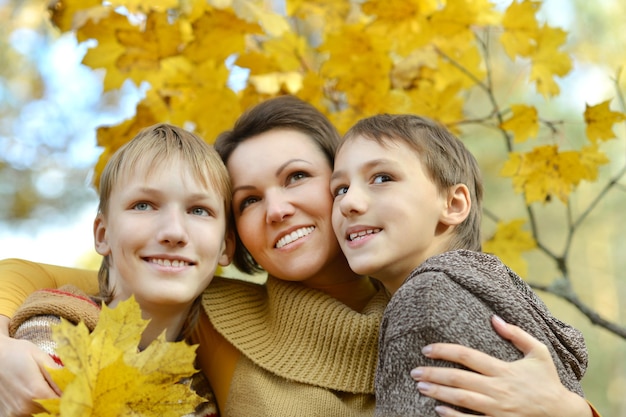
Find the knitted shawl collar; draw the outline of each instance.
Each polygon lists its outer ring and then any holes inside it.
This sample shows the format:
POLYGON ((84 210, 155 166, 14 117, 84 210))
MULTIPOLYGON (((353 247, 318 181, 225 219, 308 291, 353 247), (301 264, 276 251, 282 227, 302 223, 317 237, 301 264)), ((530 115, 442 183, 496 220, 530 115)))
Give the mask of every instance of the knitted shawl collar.
POLYGON ((377 359, 379 324, 389 297, 382 288, 370 301, 362 312, 356 312, 323 292, 295 283, 285 282, 269 276, 265 286, 236 280, 216 277, 203 295, 203 306, 215 329, 242 353, 257 365, 274 374, 290 380, 345 392, 370 394, 374 392, 373 382, 377 359))

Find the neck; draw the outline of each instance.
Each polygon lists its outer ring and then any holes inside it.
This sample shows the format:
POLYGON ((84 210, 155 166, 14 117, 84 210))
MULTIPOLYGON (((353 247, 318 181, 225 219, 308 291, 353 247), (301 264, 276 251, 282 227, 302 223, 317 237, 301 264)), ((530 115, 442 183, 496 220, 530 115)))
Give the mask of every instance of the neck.
POLYGON ((139 348, 143 349, 145 348, 156 339, 159 335, 165 331, 165 337, 166 341, 171 342, 176 341, 180 334, 189 312, 189 308, 186 308, 184 312, 172 312, 172 314, 167 314, 168 309, 164 309, 158 312, 158 314, 151 314, 145 311, 142 311, 142 318, 151 320, 142 335, 139 348), (162 314, 165 310, 166 314, 162 314))
POLYGON ((330 263, 324 271, 313 278, 302 281, 303 285, 323 292, 336 299, 347 306, 356 311, 361 311, 378 291, 376 286, 369 277, 356 274, 350 269, 345 257, 339 256, 334 262, 330 263))
MULTIPOLYGON (((158 338, 161 333, 165 332, 165 337, 166 341, 171 342, 177 340, 182 330, 191 309, 191 305, 164 305, 160 304, 154 305, 147 305, 138 300, 142 313, 142 318, 150 321, 141 336, 139 348, 143 350, 151 343, 158 338)), ((113 308, 119 301, 114 298, 108 305, 113 308)))

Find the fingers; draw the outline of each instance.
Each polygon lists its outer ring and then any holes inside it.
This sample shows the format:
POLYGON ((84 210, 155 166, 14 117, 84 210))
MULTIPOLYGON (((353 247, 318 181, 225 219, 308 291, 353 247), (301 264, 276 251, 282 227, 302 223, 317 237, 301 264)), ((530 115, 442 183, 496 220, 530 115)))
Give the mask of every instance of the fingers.
POLYGON ((504 362, 475 349, 460 345, 445 343, 437 343, 431 345, 425 346, 422 352, 428 358, 444 360, 463 365, 468 368, 481 374, 489 376, 498 373, 503 366, 504 362))
POLYGON ((33 401, 33 398, 50 398, 57 397, 58 393, 51 387, 42 371, 45 366, 54 365, 54 361, 44 352, 35 345, 28 341, 12 339, 5 336, 0 336, 0 394, 0 416, 29 416, 34 413, 43 411, 42 407, 33 401))
POLYGON ((492 316, 492 324, 497 333, 504 338, 512 342, 516 348, 520 350, 526 357, 537 357, 543 359, 551 358, 547 347, 541 342, 519 327, 505 322, 503 319, 496 315, 492 316))
MULTIPOLYGON (((417 386, 420 393, 449 404, 453 404, 460 407, 477 411, 483 414, 483 410, 489 410, 492 405, 493 400, 488 396, 479 393, 451 387, 443 385, 433 384, 434 383, 420 381, 417 386)), ((446 407, 438 407, 437 411, 440 415, 453 416, 460 416, 467 415, 459 411, 446 407)))

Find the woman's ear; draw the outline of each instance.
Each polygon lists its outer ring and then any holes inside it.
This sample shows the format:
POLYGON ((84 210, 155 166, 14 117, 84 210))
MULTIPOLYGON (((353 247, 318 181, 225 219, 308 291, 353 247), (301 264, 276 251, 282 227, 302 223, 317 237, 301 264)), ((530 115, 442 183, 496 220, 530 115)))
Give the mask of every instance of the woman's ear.
POLYGON ((469 215, 471 207, 471 196, 468 187, 464 184, 456 184, 448 188, 446 205, 442 213, 440 221, 449 226, 455 226, 463 222, 469 215))
POLYGON ((100 212, 96 217, 94 221, 93 229, 94 239, 94 246, 97 253, 103 256, 107 256, 111 253, 111 249, 108 243, 108 237, 107 233, 106 222, 103 215, 100 212))
POLYGON ((219 259, 218 264, 222 266, 228 266, 231 262, 234 255, 235 247, 235 236, 233 230, 228 230, 225 235, 224 242, 222 246, 222 252, 219 259))

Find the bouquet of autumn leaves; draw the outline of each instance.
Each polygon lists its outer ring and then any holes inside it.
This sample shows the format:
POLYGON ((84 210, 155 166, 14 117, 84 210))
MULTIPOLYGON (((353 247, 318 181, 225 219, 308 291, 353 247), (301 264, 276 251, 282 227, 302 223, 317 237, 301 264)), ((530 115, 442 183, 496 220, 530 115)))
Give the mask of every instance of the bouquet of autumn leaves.
POLYGON ((97 326, 91 334, 83 323, 75 325, 65 320, 53 328, 53 338, 58 344, 57 352, 63 363, 63 369, 48 369, 54 381, 63 392, 60 398, 36 400, 48 411, 34 415, 38 417, 50 416, 75 417, 165 416, 179 417, 192 412, 204 400, 190 388, 189 383, 180 382, 194 375, 195 347, 182 342, 166 342, 164 332, 143 351, 138 350, 139 340, 149 321, 141 319, 141 311, 134 297, 120 303, 114 308, 103 307, 97 326))

